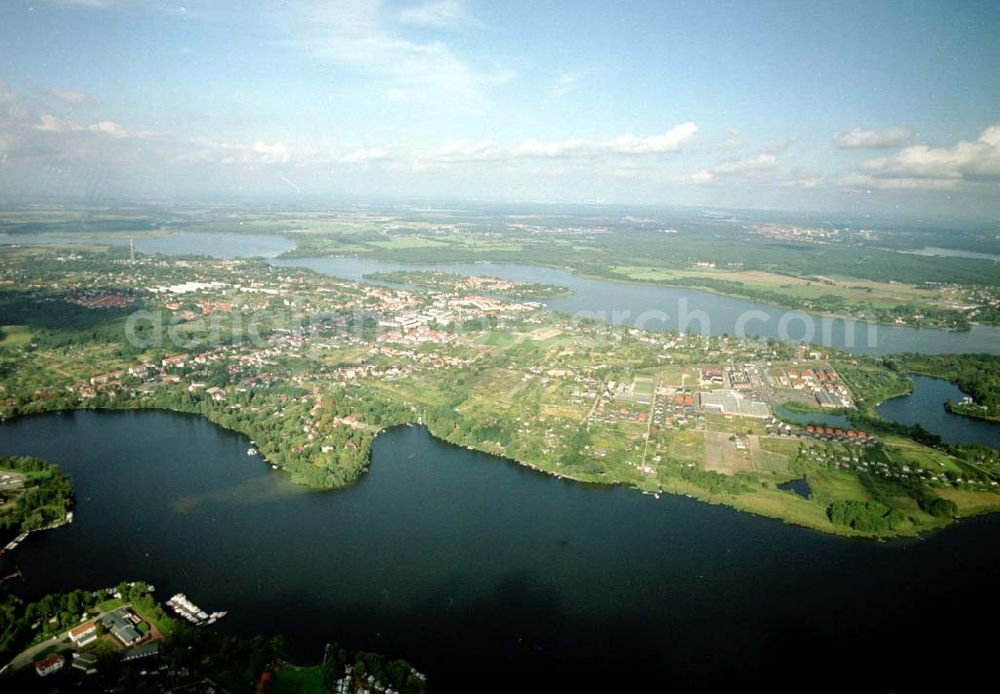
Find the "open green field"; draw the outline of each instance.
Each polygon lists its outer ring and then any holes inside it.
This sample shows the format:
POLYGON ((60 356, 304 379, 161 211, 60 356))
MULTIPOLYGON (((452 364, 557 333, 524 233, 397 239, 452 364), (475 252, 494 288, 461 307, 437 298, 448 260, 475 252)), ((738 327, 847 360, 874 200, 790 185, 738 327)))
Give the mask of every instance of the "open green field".
POLYGON ((25 325, 5 325, 0 327, 0 344, 15 347, 24 346, 30 343, 33 337, 33 333, 29 327, 25 325))
POLYGON ((494 346, 502 348, 506 348, 514 344, 520 338, 516 334, 506 331, 492 330, 478 338, 476 341, 481 344, 494 346))
POLYGON ((391 239, 374 241, 367 241, 368 244, 379 248, 397 250, 403 249, 424 248, 435 248, 448 247, 447 243, 438 241, 420 236, 403 236, 391 239))
POLYGON ((752 464, 755 470, 780 475, 787 475, 789 470, 788 459, 788 455, 764 448, 759 437, 753 437, 750 441, 750 451, 752 464))
POLYGON ((654 387, 654 379, 650 377, 637 377, 634 381, 634 394, 636 398, 647 402, 651 399, 654 387))
POLYGON ((670 435, 669 456, 673 459, 683 462, 692 462, 699 466, 703 465, 705 454, 705 439, 704 432, 692 430, 682 430, 680 431, 672 431, 670 435))
POLYGON ((275 694, 324 694, 325 690, 321 666, 297 667, 288 663, 282 663, 280 669, 275 672, 269 691, 275 694))
POLYGON ((106 612, 121 607, 125 603, 119 598, 111 598, 97 604, 97 609, 102 612, 106 612))
POLYGON ((658 282, 682 280, 693 286, 698 286, 700 280, 719 280, 738 283, 750 290, 775 292, 787 296, 791 299, 816 299, 832 296, 854 303, 868 303, 874 306, 890 307, 900 303, 933 301, 943 299, 941 292, 901 283, 880 282, 839 276, 818 276, 809 279, 763 271, 736 271, 709 269, 703 270, 683 270, 649 266, 614 266, 611 271, 632 281, 645 282, 658 282))
POLYGON ((694 388, 698 387, 700 376, 698 368, 694 367, 676 366, 668 366, 658 369, 660 383, 663 385, 680 388, 681 387, 694 388))

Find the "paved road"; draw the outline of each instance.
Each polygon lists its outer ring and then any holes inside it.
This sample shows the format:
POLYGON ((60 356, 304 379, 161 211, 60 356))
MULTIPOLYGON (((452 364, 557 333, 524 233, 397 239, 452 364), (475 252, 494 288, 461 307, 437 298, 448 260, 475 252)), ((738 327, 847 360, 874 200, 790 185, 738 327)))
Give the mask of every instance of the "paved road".
MULTIPOLYGON (((72 650, 72 644, 67 642, 69 630, 29 648, 21 652, 10 661, 4 668, 0 669, 0 673, 4 674, 8 674, 25 667, 32 665, 37 655, 49 647, 61 645, 63 646, 57 650, 61 651, 72 650)), ((87 621, 96 621, 101 619, 105 615, 114 610, 102 612, 91 618, 87 621)))
MULTIPOLYGON (((38 654, 50 647, 58 645, 67 638, 68 631, 38 644, 20 653, 3 668, 2 672, 7 673, 19 670, 32 664, 38 654)), ((69 648, 69 644, 64 644, 63 650, 69 648)))

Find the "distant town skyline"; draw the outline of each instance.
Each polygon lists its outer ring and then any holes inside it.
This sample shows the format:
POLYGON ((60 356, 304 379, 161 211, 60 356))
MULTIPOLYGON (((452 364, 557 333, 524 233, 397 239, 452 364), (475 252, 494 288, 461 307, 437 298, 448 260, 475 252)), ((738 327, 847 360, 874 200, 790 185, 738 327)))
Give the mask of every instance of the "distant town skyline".
POLYGON ((288 0, 278 3, 195 0, 183 3, 130 0, 15 0, 0 7, 0 199, 28 196, 92 199, 200 196, 426 198, 762 208, 922 215, 995 221, 1000 214, 1000 47, 1000 5, 994 2, 635 2, 601 3, 447 0, 409 2, 288 0))

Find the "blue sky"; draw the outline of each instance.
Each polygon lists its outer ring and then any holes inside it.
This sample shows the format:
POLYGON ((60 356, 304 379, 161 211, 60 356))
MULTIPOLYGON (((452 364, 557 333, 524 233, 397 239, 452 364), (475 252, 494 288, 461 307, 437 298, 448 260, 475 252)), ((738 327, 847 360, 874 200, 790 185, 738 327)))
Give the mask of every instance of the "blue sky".
POLYGON ((1000 200, 1000 2, 602 2, 438 0, 407 2, 369 0, 257 2, 98 0, 13 0, 0 9, 0 193, 145 196, 224 195, 414 196, 858 210, 996 218, 1000 200))

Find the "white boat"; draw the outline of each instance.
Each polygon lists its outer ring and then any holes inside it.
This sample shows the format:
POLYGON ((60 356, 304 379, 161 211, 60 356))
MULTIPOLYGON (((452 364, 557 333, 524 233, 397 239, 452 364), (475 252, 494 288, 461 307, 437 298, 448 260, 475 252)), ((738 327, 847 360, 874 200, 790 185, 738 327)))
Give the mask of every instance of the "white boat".
POLYGON ((250 447, 252 448, 248 448, 246 452, 247 456, 256 456, 258 453, 257 449, 250 447))

